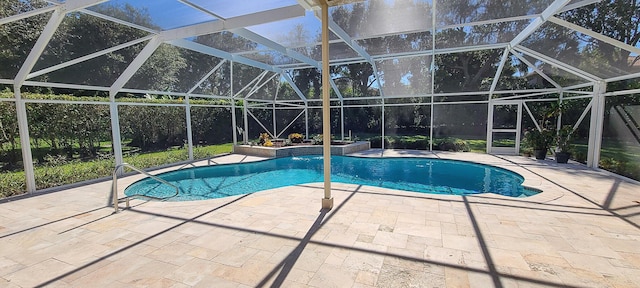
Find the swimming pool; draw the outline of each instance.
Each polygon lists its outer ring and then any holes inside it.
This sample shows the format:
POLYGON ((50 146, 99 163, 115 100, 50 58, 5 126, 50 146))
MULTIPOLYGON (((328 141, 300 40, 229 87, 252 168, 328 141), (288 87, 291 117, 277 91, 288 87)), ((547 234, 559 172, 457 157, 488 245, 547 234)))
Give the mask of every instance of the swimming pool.
MULTIPOLYGON (((332 156, 332 182, 359 184, 407 191, 436 194, 465 195, 484 193, 494 193, 512 197, 527 197, 539 192, 526 189, 521 185, 525 179, 518 174, 505 169, 492 166, 461 161, 424 158, 371 158, 344 156, 332 156)), ((303 156, 271 159, 262 161, 191 168, 159 174, 159 177, 179 187, 180 191, 178 196, 168 199, 168 201, 183 201, 209 199, 246 194, 276 188, 315 182, 323 182, 323 161, 321 156, 303 156)), ((127 196, 142 195, 157 197, 166 197, 175 193, 175 189, 150 178, 145 178, 124 189, 127 196)))

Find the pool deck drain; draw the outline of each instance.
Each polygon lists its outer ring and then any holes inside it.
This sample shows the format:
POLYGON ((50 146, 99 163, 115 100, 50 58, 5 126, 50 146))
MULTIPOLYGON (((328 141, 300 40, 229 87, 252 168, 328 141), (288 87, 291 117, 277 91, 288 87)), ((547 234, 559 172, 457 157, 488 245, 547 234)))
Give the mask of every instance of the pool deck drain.
MULTIPOLYGON (((497 195, 461 196, 423 194, 337 183, 333 183, 334 208, 329 211, 320 210, 322 183, 317 183, 274 189, 247 195, 202 201, 169 203, 132 201, 132 209, 115 214, 106 205, 110 182, 103 182, 0 204, 0 287, 64 286, 83 287, 143 286, 174 287, 245 287, 268 286, 297 287, 554 287, 636 287, 640 281, 640 206, 636 202, 640 185, 576 164, 563 165, 521 157, 463 153, 437 153, 395 150, 367 150, 360 155, 419 156, 472 161, 507 168, 524 176, 526 185, 545 192, 528 198, 508 198, 497 195)), ((262 158, 229 154, 212 160, 221 163, 258 160, 262 158)), ((141 176, 120 179, 121 190, 141 176)))

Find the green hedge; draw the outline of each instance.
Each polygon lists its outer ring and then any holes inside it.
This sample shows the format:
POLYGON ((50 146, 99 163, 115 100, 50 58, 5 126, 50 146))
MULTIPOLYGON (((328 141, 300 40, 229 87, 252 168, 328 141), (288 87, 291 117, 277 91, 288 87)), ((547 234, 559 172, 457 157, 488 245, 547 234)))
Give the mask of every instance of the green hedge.
MULTIPOLYGON (((429 150, 430 142, 428 136, 417 135, 413 136, 384 136, 384 145, 386 149, 404 149, 425 150, 429 150)), ((434 140, 433 147, 434 150, 449 151, 461 151, 466 152, 471 151, 469 143, 465 140, 451 137, 445 138, 437 138, 434 140)), ((371 143, 371 148, 381 148, 382 136, 376 136, 368 139, 371 143)))
MULTIPOLYGON (((44 158, 47 154, 56 155, 64 155, 69 159, 93 160, 101 153, 110 153, 111 127, 109 104, 27 103, 27 115, 29 123, 29 131, 33 155, 38 165, 47 163, 44 158)), ((176 106, 152 106, 120 105, 118 109, 119 114, 121 137, 131 148, 145 152, 161 150, 177 146, 184 146, 187 138, 186 131, 185 108, 176 106)), ((191 123, 193 143, 197 145, 211 145, 231 142, 233 128, 229 108, 194 106, 191 110, 191 123)), ((19 166, 20 157, 15 157, 20 148, 20 143, 15 106, 12 102, 0 102, 0 166, 0 170, 11 170, 19 166)), ((87 101, 108 102, 109 98, 101 97, 36 94, 24 93, 23 97, 30 99, 87 101)), ((168 104, 185 103, 182 99, 125 99, 117 99, 122 102, 134 101, 155 104, 168 104)), ((219 100, 190 100, 192 105, 226 105, 229 101, 219 100)), ((6 92, 0 92, 1 97, 14 96, 6 92)))
MULTIPOLYGON (((67 161, 62 158, 58 157, 49 161, 50 165, 35 167, 34 170, 37 190, 94 179, 111 176, 114 168, 114 159, 99 159, 88 161, 79 161, 77 160, 67 161)), ((124 157, 124 161, 138 168, 148 168, 183 161, 188 158, 188 152, 185 148, 167 151, 150 153, 138 154, 124 157)), ((23 194, 26 190, 25 179, 25 173, 22 171, 0 173, 0 198, 23 194)), ((194 147, 194 159, 202 159, 223 153, 228 153, 232 151, 232 144, 228 144, 194 147)))
POLYGON ((450 137, 446 137, 448 138, 443 138, 435 139, 434 144, 434 150, 449 151, 456 151, 467 152, 471 151, 470 146, 466 140, 450 137))
POLYGON ((604 158, 599 161, 599 167, 601 168, 615 173, 636 180, 640 180, 640 166, 638 163, 621 160, 617 160, 613 158, 604 158))

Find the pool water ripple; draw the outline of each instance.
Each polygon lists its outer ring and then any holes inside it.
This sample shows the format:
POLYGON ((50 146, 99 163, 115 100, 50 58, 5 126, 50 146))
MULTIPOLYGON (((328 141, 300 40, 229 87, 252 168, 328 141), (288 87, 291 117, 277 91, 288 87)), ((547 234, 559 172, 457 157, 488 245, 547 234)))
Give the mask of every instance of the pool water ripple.
MULTIPOLYGON (((508 170, 492 166, 462 161, 425 158, 377 158, 342 156, 332 156, 331 182, 357 184, 415 192, 436 194, 467 195, 483 193, 494 193, 512 197, 527 197, 537 193, 522 186, 524 178, 518 174, 508 170)), ((256 162, 229 164, 191 168, 164 173, 156 175, 180 188, 180 194, 168 201, 184 201, 210 199, 251 193, 276 188, 315 182, 323 182, 323 159, 319 156, 301 156, 266 160, 256 162)), ((150 178, 146 178, 134 183, 125 189, 125 195, 144 195, 158 197, 165 197, 172 194, 175 190, 150 178)))

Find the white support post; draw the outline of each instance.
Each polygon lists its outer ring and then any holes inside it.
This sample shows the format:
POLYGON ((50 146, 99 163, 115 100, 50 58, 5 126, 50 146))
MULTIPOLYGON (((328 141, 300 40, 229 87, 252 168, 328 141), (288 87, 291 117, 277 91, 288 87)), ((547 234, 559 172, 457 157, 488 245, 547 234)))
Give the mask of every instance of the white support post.
MULTIPOLYGON (((379 89, 382 106, 381 107, 381 148, 384 152, 385 146, 385 100, 384 89, 379 89)), ((370 62, 372 66, 374 74, 375 81, 377 81, 378 85, 382 88, 382 84, 379 78, 379 74, 374 60, 370 61, 370 62)))
MULTIPOLYGON (((110 104, 110 112, 112 131, 112 142, 116 166, 124 163, 123 158, 120 131, 119 116, 117 104, 115 101, 116 96, 119 91, 133 75, 137 71, 159 46, 161 42, 157 36, 151 39, 145 47, 112 85, 109 90, 110 104)), ((117 173, 122 175, 122 168, 117 173)))
POLYGON ((330 106, 330 90, 329 83, 330 79, 329 58, 329 33, 328 24, 329 26, 328 5, 327 0, 321 0, 321 5, 322 46, 322 93, 323 99, 322 103, 323 121, 323 152, 324 196, 322 200, 322 209, 333 209, 333 199, 331 193, 331 147, 330 106))
POLYGON ((21 99, 20 87, 17 85, 14 86, 14 93, 16 100, 15 104, 20 138, 21 147, 23 162, 23 168, 25 172, 26 187, 27 193, 32 193, 36 191, 36 186, 33 161, 30 144, 30 139, 28 125, 28 121, 25 101, 21 99))
POLYGON ((435 48, 436 38, 436 19, 437 15, 436 10, 437 1, 433 1, 432 14, 432 32, 431 30, 432 37, 431 62, 430 66, 431 80, 431 86, 430 107, 429 144, 429 151, 433 151, 433 133, 434 111, 434 106, 435 84, 435 54, 436 46, 435 48))
POLYGON ((305 106, 304 110, 305 114, 305 139, 309 139, 309 115, 308 110, 309 108, 308 103, 305 102, 305 106))
POLYGON ((587 166, 594 168, 598 168, 599 164, 602 140, 605 104, 606 82, 598 82, 594 84, 593 93, 594 98, 592 102, 590 128, 589 133, 587 162, 587 166))
POLYGON ((491 153, 492 142, 493 118, 493 114, 494 110, 492 97, 490 94, 489 98, 488 107, 487 121, 486 134, 486 152, 487 154, 491 153))
MULTIPOLYGON (((233 138, 233 147, 238 144, 237 141, 237 134, 238 130, 236 117, 236 100, 234 96, 233 89, 234 89, 233 82, 233 62, 229 61, 230 69, 230 75, 229 79, 230 83, 229 95, 231 103, 232 128, 233 130, 232 136, 233 138)), ((243 138, 246 134, 246 130, 245 129, 242 134, 243 134, 243 138)), ((242 142, 245 144, 248 142, 244 141, 242 142)), ((222 60, 225 61, 227 60, 222 60)), ((243 104, 244 106, 244 101, 243 104)), ((234 152, 236 151, 231 151, 234 152)))
POLYGON ((384 152, 385 146, 385 98, 383 97, 380 99, 382 100, 381 111, 381 148, 384 152))
MULTIPOLYGON (((560 130, 562 125, 562 110, 561 112, 558 116, 556 120, 556 131, 559 133, 560 130)), ((563 99, 563 94, 562 90, 559 94, 559 100, 558 100, 560 105, 562 105, 563 99)))
POLYGON ((521 100, 518 104, 517 112, 516 129, 516 136, 515 151, 516 155, 519 155, 520 151, 521 133, 522 128, 520 127, 522 126, 523 104, 521 100))
POLYGON ((245 144, 249 142, 249 138, 248 133, 249 133, 248 122, 248 102, 245 98, 243 101, 243 111, 244 131, 243 138, 245 144))
POLYGON ((30 71, 31 71, 60 24, 64 18, 64 11, 60 8, 56 8, 53 12, 49 20, 14 79, 14 95, 16 99, 16 117, 17 117, 21 146, 27 193, 32 193, 36 191, 36 186, 33 160, 31 151, 26 104, 21 97, 21 87, 30 71))
MULTIPOLYGON (((341 124, 341 138, 344 142, 344 102, 341 98, 340 102, 340 106, 341 124)), ((350 139, 349 139, 350 141, 352 140, 350 139)))
POLYGON ((273 135, 278 135, 277 130, 277 128, 276 121, 277 123, 276 114, 275 103, 276 101, 275 98, 272 104, 272 119, 273 135))
POLYGON ((186 125, 188 152, 188 156, 190 161, 194 161, 193 146, 193 142, 191 122, 191 108, 189 96, 185 96, 185 105, 186 103, 185 109, 186 125))
MULTIPOLYGON (((111 97, 110 106, 110 114, 112 137, 112 146, 114 154, 115 162, 115 167, 123 163, 124 163, 123 159, 121 139, 120 131, 119 116, 118 108, 117 104, 114 99, 114 97, 111 97)), ((122 169, 119 170, 118 173, 122 173, 122 169)))
POLYGON ((233 144, 234 146, 237 145, 237 132, 238 132, 236 116, 236 110, 235 99, 231 99, 231 109, 232 125, 233 129, 232 138, 233 144))

